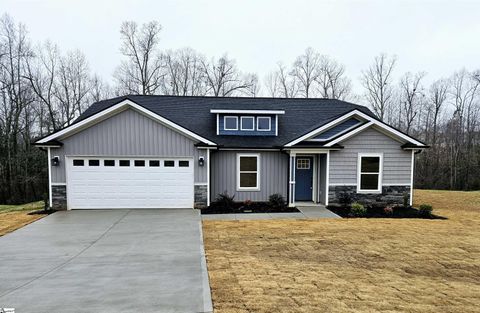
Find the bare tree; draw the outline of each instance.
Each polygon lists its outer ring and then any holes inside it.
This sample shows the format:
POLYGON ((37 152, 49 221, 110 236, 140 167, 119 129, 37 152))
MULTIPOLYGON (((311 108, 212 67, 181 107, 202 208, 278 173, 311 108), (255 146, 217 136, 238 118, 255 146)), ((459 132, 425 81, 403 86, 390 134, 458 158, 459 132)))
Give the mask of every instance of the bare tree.
POLYGON ((396 57, 390 58, 385 54, 382 54, 374 58, 374 63, 365 71, 362 72, 361 82, 366 91, 365 97, 367 101, 372 108, 377 117, 384 120, 391 104, 394 91, 392 83, 392 73, 395 65, 396 57))
POLYGON ((410 134, 412 125, 419 111, 420 107, 423 103, 424 93, 422 89, 421 82, 426 73, 421 72, 416 74, 415 75, 409 72, 401 78, 400 85, 400 98, 402 109, 401 113, 402 119, 402 125, 406 133, 410 134))
POLYGON ((265 77, 264 82, 265 80, 265 86, 267 90, 267 95, 274 98, 279 96, 279 92, 280 84, 278 72, 274 71, 268 73, 265 77))
POLYGON ((448 96, 449 88, 449 84, 448 80, 443 79, 439 79, 432 84, 429 91, 429 100, 433 109, 433 115, 432 128, 433 126, 432 135, 432 146, 436 147, 437 137, 437 130, 439 118, 448 96))
POLYGON ((276 70, 268 74, 266 80, 266 85, 269 95, 273 97, 293 98, 298 95, 298 91, 299 85, 297 81, 296 77, 290 74, 285 66, 280 62, 278 62, 276 70))
POLYGON ((202 63, 204 61, 204 57, 189 47, 181 50, 172 51, 168 51, 162 55, 165 68, 162 89, 163 93, 173 95, 191 96, 204 95, 206 94, 206 86, 202 63))
POLYGON ((248 81, 248 75, 246 78, 237 68, 236 63, 233 59, 229 59, 227 55, 223 56, 217 60, 213 59, 210 62, 202 61, 202 66, 206 81, 207 88, 207 92, 217 97, 220 96, 230 96, 240 91, 244 91, 252 87, 252 81, 248 81))
POLYGON ((472 162, 472 152, 476 137, 478 137, 478 132, 480 109, 480 82, 475 73, 470 73, 464 69, 453 74, 452 80, 452 93, 454 109, 455 109, 452 120, 449 124, 449 141, 450 153, 449 157, 450 161, 450 188, 456 188, 459 184, 459 178, 460 164, 464 163, 464 177, 463 182, 464 188, 469 188, 471 175, 470 170, 472 162), (460 162, 463 156, 465 162, 460 162))
POLYGON ((58 130, 61 125, 58 115, 58 109, 56 105, 55 91, 57 72, 61 56, 60 55, 58 47, 50 42, 47 42, 43 45, 38 46, 35 59, 28 59, 26 63, 27 73, 25 77, 29 82, 31 87, 41 103, 38 107, 41 112, 45 110, 48 114, 48 119, 43 120, 43 114, 40 114, 41 124, 39 129, 44 129, 46 126, 46 131, 58 130))
POLYGON ((0 19, 0 203, 9 203, 23 201, 38 197, 42 186, 32 183, 39 173, 35 168, 34 162, 38 159, 39 153, 30 146, 30 139, 34 132, 35 115, 32 113, 35 99, 29 84, 24 78, 27 72, 26 63, 33 55, 25 26, 21 24, 16 24, 10 16, 4 14, 0 19))
POLYGON ((159 39, 159 34, 161 30, 161 26, 157 21, 153 21, 139 26, 134 22, 124 22, 121 27, 120 31, 122 43, 120 51, 126 58, 117 69, 115 75, 120 90, 124 92, 129 93, 148 95, 155 94, 161 85, 162 77, 162 60, 158 49, 159 39))
POLYGON ((299 85, 299 90, 302 96, 306 98, 313 96, 314 89, 313 86, 318 77, 319 73, 319 68, 321 64, 321 56, 311 48, 307 48, 304 54, 297 57, 296 61, 294 62, 292 72, 291 70, 291 75, 295 77, 299 85))
POLYGON ((92 103, 107 99, 111 96, 111 89, 109 85, 99 76, 95 74, 90 80, 90 90, 89 90, 87 103, 92 103))
POLYGON ((247 96, 252 97, 256 97, 259 95, 261 88, 259 82, 258 76, 255 74, 249 73, 251 74, 246 74, 244 79, 248 86, 247 88, 242 90, 242 93, 247 96))
POLYGON ((319 83, 317 87, 321 97, 325 98, 336 99, 346 99, 350 94, 352 90, 351 84, 351 80, 345 76, 345 66, 339 63, 335 60, 327 56, 322 56, 320 64, 318 68, 318 74, 316 78, 316 82, 319 83))
POLYGON ((66 54, 66 56, 61 58, 58 68, 57 75, 58 82, 55 86, 55 96, 59 103, 59 107, 58 107, 61 123, 63 125, 69 125, 84 111, 89 104, 87 101, 91 87, 91 83, 88 64, 84 55, 79 50, 75 50, 66 54))

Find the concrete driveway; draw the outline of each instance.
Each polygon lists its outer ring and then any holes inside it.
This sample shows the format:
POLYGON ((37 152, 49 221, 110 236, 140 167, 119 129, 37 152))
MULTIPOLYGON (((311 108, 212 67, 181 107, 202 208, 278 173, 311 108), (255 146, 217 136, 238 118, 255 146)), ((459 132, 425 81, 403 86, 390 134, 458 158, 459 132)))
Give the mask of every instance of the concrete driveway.
POLYGON ((0 237, 0 307, 16 308, 16 312, 116 312, 212 312, 212 306, 202 240, 200 216, 197 211, 191 209, 173 210, 97 210, 58 212, 5 236, 0 237))

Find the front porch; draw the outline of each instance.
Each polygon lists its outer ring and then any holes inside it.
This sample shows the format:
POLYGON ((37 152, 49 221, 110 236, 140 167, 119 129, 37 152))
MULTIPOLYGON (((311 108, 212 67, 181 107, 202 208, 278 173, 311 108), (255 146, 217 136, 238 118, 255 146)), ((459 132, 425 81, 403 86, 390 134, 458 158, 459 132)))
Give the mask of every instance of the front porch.
POLYGON ((289 158, 289 179, 288 202, 289 206, 306 207, 318 205, 328 205, 328 189, 329 163, 330 151, 321 149, 293 149, 288 150, 289 158))

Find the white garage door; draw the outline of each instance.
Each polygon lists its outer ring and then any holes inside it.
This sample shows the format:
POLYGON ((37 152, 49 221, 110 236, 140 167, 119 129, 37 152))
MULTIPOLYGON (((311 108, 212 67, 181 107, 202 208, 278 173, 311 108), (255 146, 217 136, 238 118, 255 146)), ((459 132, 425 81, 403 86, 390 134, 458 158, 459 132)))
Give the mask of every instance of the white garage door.
POLYGON ((103 209, 126 208, 192 208, 194 200, 193 159, 171 158, 116 158, 70 157, 66 159, 67 165, 67 204, 70 209, 103 209))

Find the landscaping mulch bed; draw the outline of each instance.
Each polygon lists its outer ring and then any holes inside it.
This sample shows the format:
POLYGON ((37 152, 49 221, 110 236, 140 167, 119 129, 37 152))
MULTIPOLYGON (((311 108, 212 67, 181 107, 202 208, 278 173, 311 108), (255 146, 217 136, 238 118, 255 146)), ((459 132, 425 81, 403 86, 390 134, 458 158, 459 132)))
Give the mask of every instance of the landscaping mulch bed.
POLYGON ((220 205, 216 203, 213 203, 208 207, 201 210, 201 214, 230 214, 253 213, 287 213, 300 212, 297 208, 285 206, 286 207, 272 207, 266 202, 253 202, 247 206, 242 202, 235 202, 231 208, 220 205))
POLYGON ((397 207, 393 207, 393 211, 389 214, 385 212, 384 207, 368 207, 365 216, 356 216, 352 215, 349 207, 328 206, 327 208, 331 211, 343 218, 411 218, 434 219, 447 219, 447 218, 433 214, 427 215, 422 215, 419 210, 413 207, 405 207, 401 206, 397 207))

